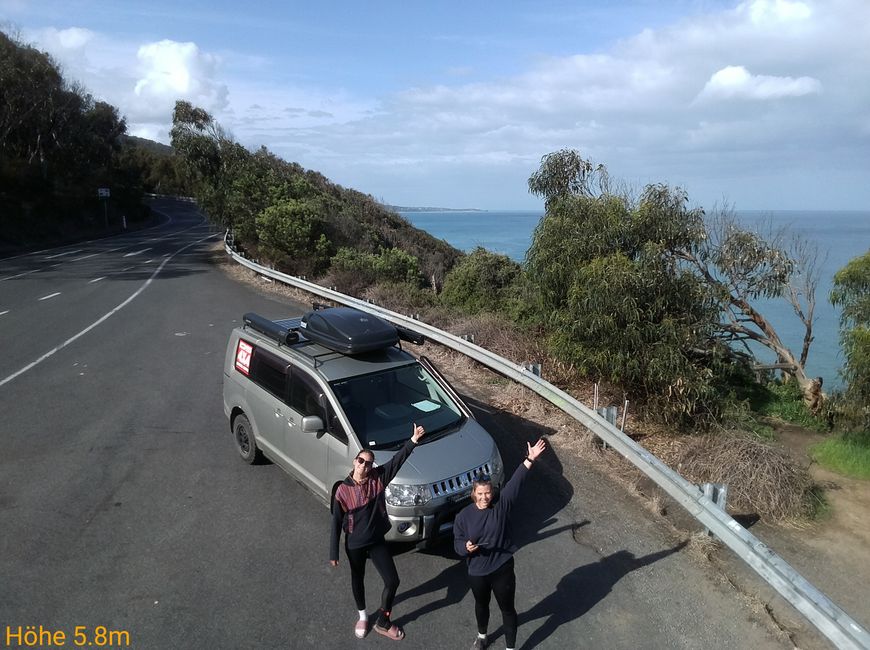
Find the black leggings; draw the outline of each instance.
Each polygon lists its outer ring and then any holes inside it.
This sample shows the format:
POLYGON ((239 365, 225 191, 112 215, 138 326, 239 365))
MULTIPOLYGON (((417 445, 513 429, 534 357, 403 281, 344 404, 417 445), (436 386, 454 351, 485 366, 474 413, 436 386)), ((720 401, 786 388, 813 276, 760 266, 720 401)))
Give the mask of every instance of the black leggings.
POLYGON ((389 616, 400 581, 393 558, 385 542, 381 542, 357 549, 352 549, 345 547, 351 570, 352 591, 358 610, 366 610, 364 581, 367 558, 370 558, 384 583, 381 602, 381 610, 378 622, 383 625, 389 624, 389 616))
POLYGON ((489 621, 489 606, 493 592, 502 613, 506 647, 511 648, 515 647, 517 634, 518 620, 515 605, 516 579, 514 569, 514 561, 512 557, 503 565, 488 575, 482 576, 469 575, 469 583, 475 599, 475 613, 479 634, 486 634, 489 621))

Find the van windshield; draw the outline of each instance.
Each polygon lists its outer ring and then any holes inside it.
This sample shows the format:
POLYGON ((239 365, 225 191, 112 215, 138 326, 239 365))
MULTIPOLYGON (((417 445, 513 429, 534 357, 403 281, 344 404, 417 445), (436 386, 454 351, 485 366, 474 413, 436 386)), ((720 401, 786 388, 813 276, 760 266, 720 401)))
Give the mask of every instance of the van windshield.
POLYGON ((364 448, 377 449, 397 448, 412 436, 412 423, 424 426, 427 432, 427 437, 451 431, 463 423, 464 416, 458 406, 427 371, 418 363, 380 372, 336 381, 331 384, 335 394, 364 448))

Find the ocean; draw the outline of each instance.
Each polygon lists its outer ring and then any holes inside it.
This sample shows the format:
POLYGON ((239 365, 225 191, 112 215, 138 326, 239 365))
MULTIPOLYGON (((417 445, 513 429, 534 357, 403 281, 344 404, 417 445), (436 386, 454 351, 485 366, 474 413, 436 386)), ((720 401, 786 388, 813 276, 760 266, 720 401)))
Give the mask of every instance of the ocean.
MULTIPOLYGON (((749 227, 769 223, 775 228, 784 227, 817 244, 820 252, 820 278, 816 293, 814 336, 808 359, 807 370, 810 375, 823 377, 825 391, 842 386, 839 372, 842 362, 839 344, 839 313, 828 300, 834 274, 852 259, 870 250, 870 211, 738 211, 736 217, 749 227)), ((422 212, 414 211, 400 213, 414 225, 464 251, 470 251, 477 246, 505 255, 518 262, 523 261, 534 231, 544 211, 440 211, 422 212)), ((795 354, 799 354, 803 337, 803 327, 785 300, 758 301, 758 310, 772 322, 783 340, 795 354)), ((767 361, 772 361, 774 356, 761 349, 756 355, 767 361)))

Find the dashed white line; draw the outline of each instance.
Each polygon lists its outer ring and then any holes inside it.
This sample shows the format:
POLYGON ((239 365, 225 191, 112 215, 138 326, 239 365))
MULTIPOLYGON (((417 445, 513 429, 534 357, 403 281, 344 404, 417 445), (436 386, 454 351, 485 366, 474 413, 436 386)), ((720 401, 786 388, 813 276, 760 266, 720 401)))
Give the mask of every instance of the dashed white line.
POLYGON ((47 256, 43 259, 53 259, 59 257, 76 253, 80 252, 84 249, 78 249, 76 250, 59 253, 51 256, 47 256))
POLYGON ((136 267, 132 266, 129 266, 121 270, 122 273, 132 269, 136 267))
POLYGON ((94 283, 106 278, 108 276, 103 276, 101 277, 100 277, 90 280, 89 283, 94 283))
POLYGON ((35 269, 10 276, 5 277, 0 279, 0 281, 3 281, 25 276, 39 271, 55 268, 61 264, 54 264, 49 266, 42 269, 35 269))
POLYGON ((41 301, 46 300, 55 297, 62 294, 60 293, 62 292, 56 292, 42 297, 37 300, 41 301))
POLYGON ((29 271, 20 273, 15 275, 9 276, 2 278, 0 278, 0 281, 3 281, 20 277, 34 273, 43 269, 34 269, 29 271))
POLYGON ((128 253, 124 255, 124 257, 128 257, 138 255, 145 252, 149 250, 151 250, 150 246, 149 248, 144 249, 137 251, 128 253))
POLYGON ((170 259, 190 247, 212 238, 216 235, 212 234, 184 246, 167 258, 161 264, 152 274, 149 278, 140 288, 124 301, 93 323, 73 336, 24 367, 12 374, 0 380, 0 386, 2 386, 31 369, 60 350, 64 348, 82 336, 102 323, 131 302, 145 290, 170 259))
POLYGON ((0 316, 7 314, 11 310, 3 310, 5 311, 0 311, 0 316))
POLYGON ((87 255, 71 260, 75 262, 80 261, 94 257, 103 253, 101 250, 100 252, 98 252, 87 255))

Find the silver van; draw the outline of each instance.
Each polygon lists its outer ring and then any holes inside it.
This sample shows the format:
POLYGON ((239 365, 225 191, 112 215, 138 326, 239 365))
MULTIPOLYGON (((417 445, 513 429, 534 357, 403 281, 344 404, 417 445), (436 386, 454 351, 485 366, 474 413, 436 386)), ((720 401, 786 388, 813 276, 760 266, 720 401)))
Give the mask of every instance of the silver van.
POLYGON ((385 463, 411 435, 413 423, 424 426, 428 433, 385 491, 388 513, 392 526, 386 540, 425 543, 450 530, 454 516, 469 500, 472 479, 480 475, 489 475, 497 489, 503 482, 503 463, 493 439, 476 421, 470 409, 425 356, 418 359, 403 349, 401 341, 420 343, 423 337, 354 308, 317 306, 304 317, 273 321, 254 314, 245 314, 244 325, 233 330, 227 348, 224 367, 224 409, 241 459, 253 464, 264 455, 299 480, 332 509, 337 486, 348 476, 353 460, 362 449, 373 450, 376 463, 385 463))

